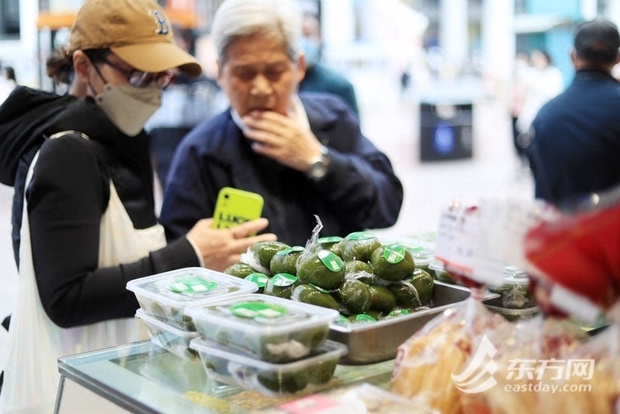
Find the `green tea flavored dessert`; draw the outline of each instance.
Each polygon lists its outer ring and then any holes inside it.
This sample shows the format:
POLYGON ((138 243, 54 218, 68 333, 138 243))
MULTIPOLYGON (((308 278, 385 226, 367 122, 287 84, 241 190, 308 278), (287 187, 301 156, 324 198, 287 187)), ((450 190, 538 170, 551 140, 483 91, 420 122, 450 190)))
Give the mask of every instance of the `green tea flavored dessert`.
POLYGON ((344 240, 339 243, 339 248, 342 259, 346 261, 357 260, 366 262, 370 260, 371 255, 375 249, 376 249, 382 245, 378 238, 369 232, 355 232, 346 236, 344 240))
POLYGON ((263 293, 269 295, 283 298, 290 299, 294 287, 300 284, 296 276, 288 273, 277 273, 266 282, 263 293))
POLYGON ((277 251, 272 257, 270 263, 269 267, 272 273, 272 274, 285 273, 296 275, 297 273, 297 262, 301 254, 304 250, 304 248, 300 246, 293 246, 293 247, 277 251))
POLYGON ((330 291, 344 281, 345 277, 344 263, 340 257, 328 250, 322 250, 301 258, 297 268, 297 276, 302 284, 311 284, 330 291))
POLYGON ((410 251, 406 248, 399 244, 391 244, 387 245, 383 245, 378 248, 372 253, 370 261, 375 274, 380 278, 387 281, 394 282, 400 281, 415 270, 415 265, 413 257, 410 251))
POLYGON ((241 262, 239 262, 232 265, 225 269, 223 273, 240 278, 244 278, 249 275, 256 271, 249 265, 241 262))
POLYGON ((430 306, 433 297, 434 285, 434 280, 432 276, 426 271, 419 268, 416 268, 411 276, 407 276, 406 280, 410 281, 416 289, 418 293, 419 300, 423 306, 430 306))
POLYGON ((353 279, 348 279, 341 283, 333 294, 336 299, 337 299, 347 312, 353 314, 364 313, 370 309, 372 296, 368 285, 367 285, 361 281, 353 279))
POLYGON ((383 314, 387 314, 396 308, 397 304, 397 300, 395 295, 388 287, 372 285, 368 287, 371 294, 371 304, 370 309, 379 311, 383 314))
POLYGON ((267 269, 270 269, 270 263, 273 256, 279 251, 287 249, 291 247, 284 243, 277 241, 260 241, 253 244, 250 248, 250 252, 252 252, 255 256, 261 266, 267 269))
POLYGON ((321 289, 309 284, 301 284, 293 289, 291 296, 291 300, 315 305, 331 309, 338 310, 340 305, 328 291, 321 289))

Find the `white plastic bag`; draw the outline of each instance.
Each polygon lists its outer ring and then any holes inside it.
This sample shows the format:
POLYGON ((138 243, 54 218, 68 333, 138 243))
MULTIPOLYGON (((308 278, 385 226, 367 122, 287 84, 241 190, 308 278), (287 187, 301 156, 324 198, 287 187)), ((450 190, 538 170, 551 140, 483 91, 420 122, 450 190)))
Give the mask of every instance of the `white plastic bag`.
MULTIPOLYGON (((23 220, 21 234, 19 285, 17 306, 12 315, 6 358, 4 383, 0 401, 1 413, 52 413, 56 398, 59 378, 57 362, 59 357, 122 344, 146 338, 140 335, 137 323, 134 318, 102 322, 85 326, 66 329, 60 328, 51 321, 44 310, 40 300, 33 266, 27 205, 24 201, 23 220)), ((106 267, 137 260, 152 251, 165 246, 165 237, 162 226, 158 225, 144 230, 136 230, 119 198, 114 186, 110 181, 110 198, 108 207, 101 220, 100 237, 99 266, 106 267)), ((31 165, 27 180, 29 183, 38 154, 31 165)))

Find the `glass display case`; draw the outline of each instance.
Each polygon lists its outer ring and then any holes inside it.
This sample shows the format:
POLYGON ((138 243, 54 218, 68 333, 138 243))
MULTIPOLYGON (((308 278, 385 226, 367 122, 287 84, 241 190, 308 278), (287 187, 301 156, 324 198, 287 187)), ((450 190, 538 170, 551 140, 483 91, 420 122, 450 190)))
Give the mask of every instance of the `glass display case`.
POLYGON ((329 383, 296 394, 280 397, 268 397, 256 392, 225 384, 209 379, 200 359, 184 359, 148 341, 144 341, 116 347, 60 358, 59 363, 60 380, 55 412, 59 414, 83 413, 87 406, 89 412, 124 413, 246 413, 267 407, 271 407, 307 394, 346 385, 363 382, 373 384, 383 388, 388 388, 394 364, 394 360, 368 365, 348 366, 338 365, 333 378, 329 383))

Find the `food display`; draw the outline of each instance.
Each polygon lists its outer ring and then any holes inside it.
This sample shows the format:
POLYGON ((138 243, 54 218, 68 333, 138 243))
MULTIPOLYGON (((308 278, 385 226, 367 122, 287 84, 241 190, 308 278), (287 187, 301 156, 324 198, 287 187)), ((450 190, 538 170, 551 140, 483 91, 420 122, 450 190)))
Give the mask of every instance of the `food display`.
POLYGON ((260 392, 265 395, 277 396, 293 394, 313 385, 323 385, 332 380, 340 356, 346 353, 346 347, 336 342, 328 341, 316 348, 306 357, 289 362, 279 363, 268 362, 245 354, 236 352, 230 348, 198 338, 193 340, 190 346, 199 353, 208 375, 220 381, 260 392))
POLYGON ((149 331, 151 342, 185 359, 197 359, 198 357, 195 351, 189 348, 190 341, 199 336, 198 332, 183 330, 175 327, 145 313, 142 309, 138 309, 136 313, 136 317, 143 321, 146 325, 149 331))
POLYGON ((202 268, 186 268, 133 280, 127 283, 127 289, 134 292, 142 310, 147 314, 153 316, 182 329, 190 330, 194 329, 192 320, 183 311, 188 305, 204 303, 214 298, 219 298, 251 293, 257 290, 256 284, 241 279, 230 277, 214 271, 202 268))
POLYGON ((193 319, 198 332, 206 339, 269 362, 286 362, 309 355, 312 350, 321 346, 327 338, 329 326, 338 316, 338 312, 327 308, 311 306, 286 299, 265 295, 249 294, 210 301, 208 304, 192 306, 185 309, 185 313, 193 319))

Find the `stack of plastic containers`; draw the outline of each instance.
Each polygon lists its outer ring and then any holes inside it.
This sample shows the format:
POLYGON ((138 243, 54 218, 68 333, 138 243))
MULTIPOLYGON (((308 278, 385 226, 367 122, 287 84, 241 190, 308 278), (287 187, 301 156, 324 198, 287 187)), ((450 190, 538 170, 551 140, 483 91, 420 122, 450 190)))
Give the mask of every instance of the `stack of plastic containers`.
POLYGON ((271 396, 292 394, 314 386, 328 383, 333 377, 339 358, 346 353, 347 347, 339 343, 327 340, 330 325, 338 316, 338 311, 267 295, 246 295, 228 297, 189 306, 184 311, 193 320, 200 337, 191 340, 190 348, 198 352, 209 377, 230 385, 235 385, 271 396))
POLYGON ((250 282, 203 268, 186 268, 133 280, 127 283, 127 289, 134 292, 141 308, 136 312, 136 316, 144 321, 149 330, 151 337, 151 342, 183 358, 191 359, 197 357, 196 352, 189 348, 190 341, 199 336, 193 320, 183 312, 189 305, 206 303, 215 299, 231 297, 248 294, 256 291, 257 287, 255 283, 250 282))

